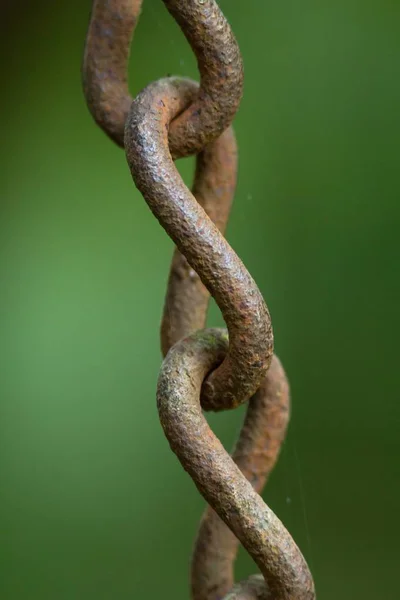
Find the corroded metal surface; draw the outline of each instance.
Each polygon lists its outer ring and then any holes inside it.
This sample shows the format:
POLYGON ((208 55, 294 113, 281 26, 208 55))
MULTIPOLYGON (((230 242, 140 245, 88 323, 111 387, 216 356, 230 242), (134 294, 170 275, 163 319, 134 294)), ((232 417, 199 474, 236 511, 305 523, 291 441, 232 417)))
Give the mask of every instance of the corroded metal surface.
POLYGON ((122 147, 124 143, 124 129, 126 120, 132 100, 128 86, 128 65, 132 38, 140 13, 143 0, 93 0, 91 15, 86 40, 82 71, 84 93, 88 107, 95 121, 112 140, 122 147))
MULTIPOLYGON (((175 121, 170 130, 170 149, 174 158, 191 155, 200 152, 209 143, 215 140, 231 123, 241 100, 243 85, 243 67, 240 52, 232 31, 215 0, 164 0, 164 4, 180 26, 196 55, 201 77, 200 89, 191 103, 175 121)), ((89 108, 97 124, 120 146, 124 146, 124 127, 132 100, 128 86, 128 66, 131 42, 140 12, 143 0, 94 0, 87 34, 82 72, 85 97, 89 108)))
POLYGON ((153 213, 212 295, 220 308, 229 331, 230 343, 228 354, 220 366, 213 371, 203 384, 202 403, 205 408, 216 410, 234 407, 247 400, 257 389, 265 376, 272 357, 273 341, 271 323, 267 307, 257 286, 239 258, 185 185, 171 158, 168 146, 168 127, 173 118, 188 105, 193 96, 194 86, 189 80, 168 78, 151 84, 134 99, 126 124, 125 147, 129 166, 136 185, 143 195, 153 213))
POLYGON ((285 528, 259 495, 277 459, 289 417, 289 386, 280 361, 273 354, 273 336, 269 312, 255 283, 238 257, 223 237, 235 189, 237 165, 237 147, 231 124, 242 95, 243 71, 239 50, 231 29, 214 0, 162 0, 180 26, 197 57, 201 80, 200 86, 187 79, 168 78, 151 84, 133 100, 128 90, 128 66, 130 45, 143 0, 94 0, 88 30, 82 71, 85 96, 94 119, 110 138, 125 149, 132 176, 152 211, 176 245, 169 278, 161 329, 161 347, 165 358, 159 379, 157 397, 161 423, 172 448, 209 505, 203 516, 192 559, 191 588, 193 600, 311 600, 315 597, 313 580, 302 554, 285 528), (208 426, 201 411, 233 408, 249 399, 249 407, 232 458, 225 450, 208 426), (233 567, 240 541, 258 565, 261 573, 235 585, 233 567), (173 160, 196 153, 196 174, 192 193, 184 186, 173 160), (210 294, 216 299, 229 331, 204 329, 210 294))
POLYGON ((202 412, 200 402, 200 389, 206 374, 220 363, 228 349, 228 336, 224 330, 203 330, 175 344, 164 361, 158 383, 157 398, 160 420, 171 447, 205 499, 248 551, 258 566, 265 580, 268 591, 274 600, 312 600, 314 596, 313 582, 305 560, 288 532, 245 477, 211 430, 202 412))
MULTIPOLYGON (((206 147, 204 151, 197 156, 195 178, 192 192, 197 201, 218 228, 220 232, 224 233, 235 191, 237 167, 237 149, 235 137, 232 128, 228 128, 216 141, 206 147)), ((173 345, 183 337, 205 326, 207 311, 210 295, 196 271, 191 267, 183 254, 176 250, 172 262, 168 283, 161 329, 161 345, 164 356, 173 345)))
MULTIPOLYGON (((261 493, 267 479, 277 460, 281 445, 284 439, 289 418, 289 388, 286 376, 278 358, 274 356, 266 378, 255 395, 251 398, 244 423, 232 457, 238 467, 257 493, 261 493)), ((210 506, 203 515, 192 561, 192 596, 194 600, 217 600, 223 597, 234 585, 234 563, 238 548, 238 539, 218 516, 210 506)))

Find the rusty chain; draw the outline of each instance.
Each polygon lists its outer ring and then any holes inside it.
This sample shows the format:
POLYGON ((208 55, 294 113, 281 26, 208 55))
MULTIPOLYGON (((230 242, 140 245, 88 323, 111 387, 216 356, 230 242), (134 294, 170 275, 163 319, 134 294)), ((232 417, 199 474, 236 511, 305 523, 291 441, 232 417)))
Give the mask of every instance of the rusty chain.
POLYGON ((133 180, 155 216, 176 245, 169 278, 161 329, 161 344, 164 360, 158 382, 157 401, 161 423, 171 447, 209 505, 202 519, 192 558, 191 591, 193 600, 313 600, 315 596, 313 580, 303 556, 287 530, 259 495, 277 459, 289 418, 289 388, 285 373, 273 350, 273 335, 269 313, 258 287, 223 235, 236 186, 237 152, 235 137, 231 125, 242 96, 243 72, 241 55, 232 31, 215 0, 162 0, 179 25, 196 55, 200 74, 200 85, 188 79, 170 77, 150 84, 134 100, 128 92, 128 67, 130 46, 143 0, 94 0, 87 34, 83 66, 83 87, 88 106, 96 122, 113 141, 124 148, 133 180), (201 411, 231 409, 249 400, 247 414, 232 458, 211 430, 201 411), (233 566, 240 541, 259 567, 261 574, 234 585, 233 566), (173 160, 193 154, 197 156, 195 177, 192 192, 184 185, 173 160), (214 296, 229 330, 204 329, 210 294, 214 296))

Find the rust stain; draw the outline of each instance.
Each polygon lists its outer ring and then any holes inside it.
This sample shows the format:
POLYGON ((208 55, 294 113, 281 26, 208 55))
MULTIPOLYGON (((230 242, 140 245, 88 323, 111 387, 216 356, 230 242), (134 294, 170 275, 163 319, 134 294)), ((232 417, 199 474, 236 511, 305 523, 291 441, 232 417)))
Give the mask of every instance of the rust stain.
POLYGON ((243 69, 240 51, 231 29, 215 0, 163 0, 166 7, 179 25, 197 58, 201 85, 186 79, 170 77, 151 84, 133 100, 127 85, 130 47, 143 0, 94 0, 87 33, 82 72, 84 94, 93 119, 113 141, 125 150, 132 177, 151 210, 176 246, 169 277, 161 328, 161 348, 165 357, 158 382, 157 397, 160 420, 171 447, 209 505, 203 516, 192 557, 191 588, 193 600, 312 600, 316 597, 313 580, 305 560, 288 531, 259 495, 278 457, 289 419, 289 387, 283 367, 273 352, 273 332, 268 309, 255 282, 224 236, 236 185, 237 147, 231 124, 240 103, 243 87, 243 69), (232 456, 227 453, 208 425, 202 411, 231 409, 249 400, 246 417, 232 456), (262 572, 235 585, 233 569, 239 542, 243 544, 262 572), (174 164, 175 159, 196 154, 196 172, 192 192, 184 184, 174 164), (205 329, 210 294, 217 301, 228 330, 205 329))

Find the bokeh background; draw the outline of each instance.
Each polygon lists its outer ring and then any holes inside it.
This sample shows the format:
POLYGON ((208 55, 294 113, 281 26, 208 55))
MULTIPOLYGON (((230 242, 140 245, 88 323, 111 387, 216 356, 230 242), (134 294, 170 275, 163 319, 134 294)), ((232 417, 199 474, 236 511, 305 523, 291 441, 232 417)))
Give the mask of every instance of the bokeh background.
MULTIPOLYGON (((156 410, 155 387, 161 359, 158 332, 172 245, 132 184, 124 156, 91 121, 81 91, 80 67, 90 1, 2 1, 2 24, 0 266, 0 597, 5 600, 126 600, 138 597, 188 599, 188 567, 193 540, 204 503, 163 438, 156 410)), ((398 598, 400 471, 399 349, 400 99, 400 4, 391 0, 310 0, 298 1, 220 0, 241 45, 245 66, 245 95, 235 123, 240 149, 239 184, 227 236, 257 281, 271 309, 276 337, 276 348, 291 378, 293 413, 287 441, 264 496, 295 537, 311 565, 320 600, 394 600, 398 598)), ((146 0, 134 42, 130 69, 132 93, 169 72, 198 78, 195 61, 185 39, 159 0, 146 0)), ((210 417, 211 425, 230 448, 243 418, 243 409, 210 417)), ((257 570, 243 551, 237 562, 238 579, 257 570)), ((193 159, 178 166, 189 184, 193 173, 193 159)), ((215 305, 211 310, 209 324, 223 324, 215 305)))

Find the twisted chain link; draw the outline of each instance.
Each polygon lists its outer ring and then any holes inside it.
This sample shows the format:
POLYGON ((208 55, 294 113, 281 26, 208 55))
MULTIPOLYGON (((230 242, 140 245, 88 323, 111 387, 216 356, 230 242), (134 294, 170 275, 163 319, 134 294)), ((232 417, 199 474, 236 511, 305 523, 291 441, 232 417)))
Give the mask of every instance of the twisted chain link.
POLYGON ((134 99, 130 97, 127 80, 130 46, 141 8, 142 0, 94 0, 87 34, 83 66, 83 87, 88 106, 96 122, 110 138, 125 150, 132 178, 151 210, 176 246, 170 272, 161 329, 161 345, 164 358, 157 387, 157 402, 161 423, 171 447, 209 505, 202 519, 192 558, 191 593, 193 600, 311 600, 315 598, 314 584, 306 562, 287 530, 259 495, 277 459, 289 418, 289 386, 282 366, 273 352, 273 336, 270 316, 259 289, 243 264, 223 236, 236 186, 237 148, 231 124, 241 100, 243 84, 243 68, 239 48, 228 23, 214 0, 163 0, 168 10, 178 23, 196 56, 200 74, 200 85, 188 79, 170 77, 150 84, 134 99), (231 457, 210 429, 202 411, 231 409, 247 401, 249 405, 236 447, 231 457), (233 566, 240 541, 259 567, 261 574, 234 585, 233 566), (192 192, 186 187, 175 166, 174 160, 196 154, 196 171, 192 192), (204 329, 210 294, 215 298, 228 329, 204 329))

